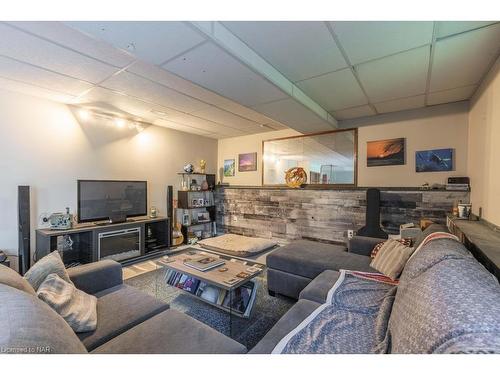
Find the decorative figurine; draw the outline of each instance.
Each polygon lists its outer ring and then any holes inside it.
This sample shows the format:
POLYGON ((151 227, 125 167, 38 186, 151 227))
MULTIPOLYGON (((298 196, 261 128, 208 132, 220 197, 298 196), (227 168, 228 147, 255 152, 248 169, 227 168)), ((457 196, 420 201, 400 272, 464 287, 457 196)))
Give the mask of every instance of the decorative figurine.
POLYGON ((156 207, 155 206, 151 206, 150 211, 150 218, 156 218, 158 214, 158 211, 156 207))
POLYGON ((194 166, 192 164, 188 163, 189 164, 186 164, 183 168, 184 171, 189 174, 193 173, 194 169, 194 166))
POLYGON ((301 167, 295 167, 288 169, 285 173, 285 178, 286 184, 290 187, 294 188, 298 188, 300 187, 307 182, 307 174, 303 168, 301 167))
POLYGON ((201 159, 200 162, 200 173, 204 174, 206 169, 206 161, 203 159, 201 159))

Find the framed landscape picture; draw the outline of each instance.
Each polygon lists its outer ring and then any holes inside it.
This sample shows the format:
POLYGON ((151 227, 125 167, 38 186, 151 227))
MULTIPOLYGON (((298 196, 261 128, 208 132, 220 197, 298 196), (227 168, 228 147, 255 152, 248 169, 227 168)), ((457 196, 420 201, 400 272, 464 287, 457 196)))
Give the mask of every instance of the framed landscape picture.
POLYGON ((238 170, 240 172, 252 171, 256 171, 257 169, 257 153, 256 152, 252 153, 239 154, 238 159, 239 163, 238 170))
POLYGON ((224 177, 230 177, 235 176, 235 159, 226 159, 228 160, 224 160, 224 177))
POLYGON ((453 149, 447 148, 449 149, 440 149, 420 151, 416 151, 416 172, 430 172, 453 171, 453 149))
POLYGON ((392 139, 367 142, 367 167, 381 166, 405 165, 405 138, 395 138, 397 139, 392 139))

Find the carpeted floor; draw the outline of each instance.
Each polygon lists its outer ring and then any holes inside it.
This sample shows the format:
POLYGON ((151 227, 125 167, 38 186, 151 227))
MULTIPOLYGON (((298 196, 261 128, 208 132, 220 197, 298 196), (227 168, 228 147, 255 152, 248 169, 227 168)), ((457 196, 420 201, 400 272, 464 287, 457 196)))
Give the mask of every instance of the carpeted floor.
POLYGON ((221 332, 246 346, 249 350, 258 343, 261 339, 295 302, 281 297, 270 297, 267 292, 267 283, 265 274, 257 278, 259 285, 255 305, 250 318, 246 319, 233 316, 226 312, 207 304, 193 296, 174 287, 168 286, 163 280, 165 269, 161 268, 126 279, 125 283, 140 289, 152 295, 169 304, 171 308, 181 311, 221 332))

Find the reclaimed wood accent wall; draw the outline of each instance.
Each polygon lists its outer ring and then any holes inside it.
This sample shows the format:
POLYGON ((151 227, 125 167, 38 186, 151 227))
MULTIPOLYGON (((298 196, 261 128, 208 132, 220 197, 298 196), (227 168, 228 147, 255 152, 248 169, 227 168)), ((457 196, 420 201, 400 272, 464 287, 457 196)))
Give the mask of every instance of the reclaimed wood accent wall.
MULTIPOLYGON (((265 238, 272 238, 283 244, 296 239, 307 239, 331 243, 347 243, 347 229, 355 230, 365 225, 366 189, 331 190, 256 188, 236 188, 220 187, 216 189, 215 199, 217 210, 217 226, 219 232, 232 233, 265 238)), ((452 210, 454 202, 469 202, 469 192, 405 190, 381 189, 381 227, 389 233, 399 233, 399 224, 413 222, 418 225, 420 218, 427 218, 440 223, 446 223, 446 214, 452 210)))

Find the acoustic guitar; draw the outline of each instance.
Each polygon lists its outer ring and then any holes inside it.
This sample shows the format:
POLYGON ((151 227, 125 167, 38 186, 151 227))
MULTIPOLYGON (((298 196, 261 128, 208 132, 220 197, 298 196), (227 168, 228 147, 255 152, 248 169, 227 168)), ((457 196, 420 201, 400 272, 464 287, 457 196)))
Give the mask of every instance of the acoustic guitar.
POLYGON ((173 200, 174 210, 174 216, 172 234, 172 246, 178 246, 184 243, 184 237, 182 233, 181 227, 181 223, 177 220, 177 200, 173 200))

